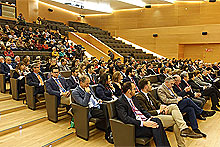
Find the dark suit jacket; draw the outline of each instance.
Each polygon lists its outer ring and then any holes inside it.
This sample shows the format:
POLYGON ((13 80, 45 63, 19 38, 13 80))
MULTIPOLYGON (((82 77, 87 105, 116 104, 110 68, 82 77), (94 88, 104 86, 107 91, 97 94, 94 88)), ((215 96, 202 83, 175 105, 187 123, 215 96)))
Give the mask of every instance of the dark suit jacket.
MULTIPOLYGON (((74 80, 72 76, 70 76, 67 80, 68 86, 69 84, 70 89, 73 89, 77 87, 78 83, 74 80)), ((78 78, 77 76, 76 78, 78 78)))
MULTIPOLYGON (((46 90, 50 95, 54 95, 58 97, 59 99, 61 96, 61 95, 59 87, 53 78, 51 78, 47 80, 46 83, 46 90)), ((70 88, 68 84, 64 78, 62 77, 58 78, 58 79, 65 90, 68 91, 70 90, 70 88)))
POLYGON ((92 80, 91 78, 88 73, 87 75, 90 79, 90 85, 96 85, 94 84, 98 83, 96 75, 94 74, 90 75, 92 76, 92 80))
POLYGON ((102 84, 98 84, 98 87, 97 85, 95 93, 98 98, 104 100, 104 101, 108 101, 112 100, 112 91, 111 93, 110 89, 105 88, 102 84))
POLYGON ((192 89, 200 89, 201 92, 203 90, 203 86, 201 86, 193 81, 191 78, 188 82, 190 86, 191 84, 192 89))
MULTIPOLYGON (((132 82, 130 78, 127 76, 124 78, 123 79, 123 83, 128 82, 132 82)), ((136 85, 138 86, 138 80, 136 77, 133 77, 133 81, 134 80, 136 85)), ((138 88, 139 88, 140 87, 138 87, 138 88)))
MULTIPOLYGON (((124 95, 124 94, 115 102, 117 114, 118 115, 118 119, 120 120, 126 124, 132 124, 136 126, 134 127, 140 127, 141 123, 141 121, 137 120, 136 119, 134 112, 133 112, 131 107, 129 103, 124 95)), ((136 108, 144 115, 145 115, 146 118, 150 118, 151 117, 150 113, 149 113, 146 111, 141 107, 136 99, 137 98, 132 98, 132 100, 136 108)))
POLYGON ((156 72, 152 70, 154 69, 147 69, 147 74, 150 75, 155 75, 156 73, 156 72))
POLYGON ((113 83, 113 88, 114 86, 115 90, 113 93, 116 97, 120 97, 122 95, 122 91, 117 84, 113 83))
POLYGON ((187 92, 183 89, 182 88, 179 84, 179 88, 175 83, 173 87, 172 87, 174 92, 179 96, 181 97, 188 96, 187 92))
MULTIPOLYGON (((94 92, 92 88, 90 86, 90 91, 91 89, 90 93, 88 93, 83 90, 79 87, 79 84, 72 92, 72 98, 71 96, 72 102, 75 102, 80 105, 85 107, 89 106, 90 98, 92 94, 93 96, 97 101, 99 99, 96 97, 94 92)), ((89 114, 89 118, 92 117, 90 113, 89 114)))
POLYGON ((139 103, 143 108, 145 110, 150 113, 150 114, 154 116, 158 115, 157 111, 155 111, 160 109, 160 107, 161 103, 157 100, 149 93, 147 94, 149 99, 152 101, 153 105, 151 105, 150 101, 146 98, 145 94, 141 92, 139 92, 136 96, 137 99, 139 103))
POLYGON ((10 71, 10 67, 5 63, 4 62, 1 66, 1 73, 4 74, 5 74, 6 78, 10 78, 10 74, 9 76, 10 71))
MULTIPOLYGON (((188 86, 184 80, 182 80, 180 84, 179 84, 183 91, 187 86, 188 86)), ((194 96, 194 91, 192 90, 190 91, 188 91, 187 94, 188 95, 193 98, 194 96)), ((189 84, 188 81, 187 83, 189 84)))
POLYGON ((163 83, 165 81, 166 77, 163 73, 162 73, 158 75, 158 81, 163 83))
MULTIPOLYGON (((18 93, 20 94, 24 92, 25 82, 25 78, 20 79, 22 80, 18 80, 17 86, 18 88, 18 93), (22 90, 22 88, 23 88, 23 89, 22 90)), ((17 79, 21 76, 25 76, 24 75, 20 75, 17 71, 14 71, 12 77, 12 78, 17 79)))
POLYGON ((202 75, 203 78, 205 82, 213 84, 211 83, 213 83, 209 77, 204 75, 202 75))
MULTIPOLYGON (((39 93, 40 89, 44 88, 44 86, 39 86, 40 82, 37 77, 32 71, 31 73, 30 73, 26 76, 27 84, 31 86, 34 86, 35 88, 34 95, 37 95, 39 93)), ((40 75, 43 81, 45 81, 45 79, 44 75, 40 72, 38 74, 40 75)))
POLYGON ((99 100, 98 99, 97 97, 96 97, 94 92, 92 88, 90 87, 91 92, 89 93, 86 92, 79 87, 79 84, 72 92, 72 101, 75 102, 80 105, 86 107, 90 105, 88 104, 90 100, 91 95, 93 95, 95 99, 99 100))

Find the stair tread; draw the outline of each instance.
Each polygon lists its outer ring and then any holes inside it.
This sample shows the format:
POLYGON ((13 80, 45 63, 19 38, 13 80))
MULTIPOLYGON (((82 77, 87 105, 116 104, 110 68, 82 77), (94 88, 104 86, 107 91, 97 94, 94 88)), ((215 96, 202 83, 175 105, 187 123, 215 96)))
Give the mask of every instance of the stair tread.
POLYGON ((15 107, 24 106, 24 105, 22 101, 17 101, 10 99, 11 100, 0 101, 0 112, 5 110, 15 108, 15 107))
POLYGON ((47 116, 46 109, 41 109, 34 111, 33 111, 29 109, 23 109, 25 110, 21 110, 13 112, 8 114, 2 115, 0 117, 1 117, 0 126, 0 131, 13 127, 19 125, 23 124, 27 122, 29 122, 33 120, 39 119, 40 118, 45 117, 47 116))
POLYGON ((49 121, 44 121, 24 129, 13 132, 6 135, 0 136, 0 146, 42 146, 61 137, 62 137, 69 133, 73 132, 73 129, 69 129, 67 128, 71 125, 69 124, 70 118, 66 118, 62 120, 61 119, 58 123, 54 123, 49 121))

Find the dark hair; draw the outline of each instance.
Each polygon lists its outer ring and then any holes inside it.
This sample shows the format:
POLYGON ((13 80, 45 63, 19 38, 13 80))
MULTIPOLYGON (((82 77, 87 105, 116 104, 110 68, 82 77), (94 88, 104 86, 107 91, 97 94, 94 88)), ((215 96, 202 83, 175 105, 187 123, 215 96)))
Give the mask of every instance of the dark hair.
POLYGON ((83 82, 84 83, 87 78, 90 78, 86 75, 83 75, 79 77, 79 82, 83 82))
POLYGON ((65 60, 63 57, 61 60, 61 62, 62 64, 65 60))
POLYGON ((125 93, 130 89, 131 91, 132 87, 132 82, 125 82, 122 87, 123 94, 124 93, 125 93))
POLYGON ((209 67, 206 68, 207 71, 211 70, 213 70, 209 67))
POLYGON ((51 72, 53 72, 54 69, 58 69, 58 71, 60 71, 58 67, 54 66, 56 67, 51 68, 51 72))
POLYGON ((107 83, 109 74, 105 73, 103 73, 100 77, 99 83, 103 85, 105 88, 107 86, 106 81, 107 83))
POLYGON ((15 69, 18 73, 18 70, 20 70, 21 65, 25 65, 24 62, 21 61, 21 62, 17 64, 15 69))
POLYGON ((92 64, 88 64, 86 67, 86 71, 88 74, 88 69, 89 69, 94 65, 92 64))
POLYGON ((75 67, 71 68, 71 73, 74 73, 77 69, 78 68, 75 67))
POLYGON ((164 73, 165 69, 163 66, 160 70, 160 73, 164 73))
POLYGON ((138 84, 140 89, 144 89, 145 86, 148 85, 149 79, 145 78, 144 78, 140 80, 138 84))
POLYGON ((132 67, 128 67, 126 70, 126 74, 125 72, 126 76, 128 76, 131 71, 132 73, 133 68, 132 67))

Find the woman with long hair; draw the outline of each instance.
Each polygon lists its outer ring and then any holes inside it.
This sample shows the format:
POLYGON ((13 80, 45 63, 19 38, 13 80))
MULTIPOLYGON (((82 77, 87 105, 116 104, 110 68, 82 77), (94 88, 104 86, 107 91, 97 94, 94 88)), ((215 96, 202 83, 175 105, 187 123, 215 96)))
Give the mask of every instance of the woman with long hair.
POLYGON ((122 94, 122 89, 121 85, 122 83, 123 77, 119 71, 118 71, 114 73, 112 79, 112 81, 114 89, 115 89, 113 93, 116 97, 120 97, 122 94))
POLYGON ((26 74, 27 74, 25 70, 26 66, 25 66, 24 62, 20 62, 16 67, 14 72, 12 78, 17 79, 18 79, 18 86, 17 84, 18 88, 18 93, 20 94, 25 92, 25 78, 24 78, 26 74))
POLYGON ((111 79, 109 74, 104 73, 104 74, 101 75, 100 78, 98 86, 97 86, 95 91, 96 95, 99 99, 101 99, 105 101, 109 101, 112 100, 112 96, 113 94, 114 88, 111 84, 111 79))

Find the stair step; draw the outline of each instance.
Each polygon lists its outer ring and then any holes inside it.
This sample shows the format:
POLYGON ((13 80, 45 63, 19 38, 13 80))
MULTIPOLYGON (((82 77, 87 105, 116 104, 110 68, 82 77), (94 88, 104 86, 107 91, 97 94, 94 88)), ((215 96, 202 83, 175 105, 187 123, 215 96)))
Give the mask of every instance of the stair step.
POLYGON ((71 125, 69 124, 70 118, 68 117, 65 118, 56 123, 53 123, 49 121, 39 121, 34 125, 32 125, 28 127, 24 127, 9 134, 3 135, 5 136, 0 136, 0 146, 10 146, 29 147, 35 146, 37 147, 45 145, 64 136, 73 132, 73 129, 69 129, 67 128, 71 125))
POLYGON ((16 101, 12 99, 8 100, 2 101, 0 101, 0 112, 4 111, 5 110, 11 109, 17 107, 24 106, 23 102, 21 101, 16 101))
POLYGON ((47 116, 46 109, 41 109, 34 111, 33 111, 29 109, 26 109, 18 111, 3 115, 0 116, 0 132, 1 132, 14 127, 23 124, 40 119, 44 117, 47 119, 46 116, 47 116))

